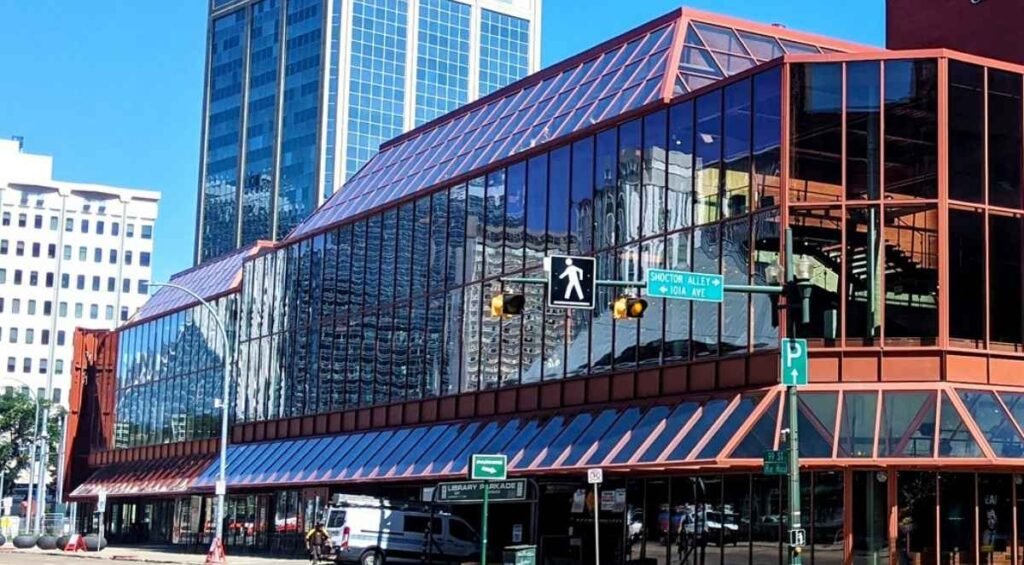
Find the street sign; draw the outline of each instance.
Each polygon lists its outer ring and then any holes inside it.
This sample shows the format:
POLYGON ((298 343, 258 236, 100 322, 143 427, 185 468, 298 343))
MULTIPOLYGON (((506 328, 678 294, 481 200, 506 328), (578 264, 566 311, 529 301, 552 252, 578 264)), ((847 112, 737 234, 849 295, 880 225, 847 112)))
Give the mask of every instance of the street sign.
POLYGON ((510 480, 486 481, 473 481, 438 483, 437 501, 448 503, 475 503, 484 501, 484 489, 486 484, 488 489, 487 493, 489 501, 521 501, 526 499, 527 485, 527 479, 512 479, 510 480))
POLYGON ((545 258, 545 268, 547 272, 547 303, 548 307, 567 308, 593 309, 595 305, 596 289, 596 260, 592 257, 586 257, 553 255, 545 258))
POLYGON ((724 297, 724 278, 721 274, 700 273, 659 269, 652 269, 646 270, 646 290, 648 297, 676 299, 710 302, 722 302, 724 297))
POLYGON ((763 474, 769 476, 777 476, 786 475, 788 471, 788 452, 784 450, 771 450, 763 452, 763 474))
POLYGON ((105 508, 107 500, 107 495, 106 491, 99 491, 97 498, 96 512, 105 512, 105 508))
POLYGON ((588 484, 599 484, 603 482, 603 469, 599 468, 592 468, 588 470, 588 484))
POLYGON ((472 480, 505 480, 507 477, 507 457, 503 454, 492 455, 482 454, 473 454, 471 457, 469 478, 472 480))
POLYGON ((806 545, 806 531, 803 529, 790 529, 789 532, 790 546, 795 547, 802 547, 806 545))
POLYGON ((780 372, 782 384, 788 386, 799 386, 808 384, 808 368, 807 343, 805 339, 782 339, 780 345, 780 354, 781 368, 780 372))

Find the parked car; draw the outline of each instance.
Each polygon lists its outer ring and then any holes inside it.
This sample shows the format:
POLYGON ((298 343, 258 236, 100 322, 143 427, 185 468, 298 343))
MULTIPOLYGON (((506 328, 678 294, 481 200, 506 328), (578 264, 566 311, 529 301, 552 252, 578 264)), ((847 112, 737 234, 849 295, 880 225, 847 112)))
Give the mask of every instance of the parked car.
POLYGON ((331 555, 339 562, 356 562, 362 565, 379 565, 383 563, 422 563, 427 554, 434 563, 474 561, 479 555, 479 537, 472 527, 462 519, 447 513, 431 512, 429 507, 420 503, 391 501, 367 496, 335 495, 325 513, 324 523, 332 544, 331 555))

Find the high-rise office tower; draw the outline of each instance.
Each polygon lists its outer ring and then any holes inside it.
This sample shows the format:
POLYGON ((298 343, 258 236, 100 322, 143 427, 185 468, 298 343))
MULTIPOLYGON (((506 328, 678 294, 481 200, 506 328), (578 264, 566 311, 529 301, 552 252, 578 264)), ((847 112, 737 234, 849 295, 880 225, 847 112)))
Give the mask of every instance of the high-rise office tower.
POLYGON ((199 263, 256 240, 281 238, 361 167, 385 141, 523 77, 539 68, 540 0, 210 0, 195 260, 199 263))

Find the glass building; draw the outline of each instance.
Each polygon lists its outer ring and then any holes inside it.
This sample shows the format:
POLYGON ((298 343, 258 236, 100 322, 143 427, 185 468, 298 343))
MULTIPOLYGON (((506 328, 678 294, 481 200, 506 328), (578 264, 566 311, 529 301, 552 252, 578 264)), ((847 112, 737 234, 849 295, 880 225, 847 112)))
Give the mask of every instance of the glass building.
POLYGON ((210 8, 195 260, 200 263, 256 241, 281 239, 372 157, 383 142, 538 70, 540 0, 481 3, 459 0, 213 0, 210 8))
MULTIPOLYGON (((279 243, 259 249, 235 266, 238 356, 228 466, 230 545, 287 553, 301 548, 301 531, 334 493, 355 493, 416 501, 440 481, 462 479, 472 453, 506 454, 511 476, 532 479, 530 500, 491 514, 492 545, 535 544, 548 563, 608 563, 775 563, 788 559, 789 482, 763 472, 764 453, 787 448, 788 414, 799 421, 802 505, 809 563, 1006 563, 1022 560, 1024 501, 1018 476, 1024 469, 1024 268, 1024 156, 1024 67, 944 50, 885 51, 683 8, 392 140, 338 192, 279 243), (506 280, 543 277, 543 257, 561 253, 596 257, 599 278, 641 282, 652 267, 721 274, 730 285, 767 285, 769 267, 783 259, 784 233, 792 231, 794 252, 811 264, 809 322, 791 324, 768 296, 728 293, 722 303, 653 299, 640 319, 614 319, 608 305, 617 295, 602 287, 594 310, 547 309, 544 287, 506 280), (779 338, 795 336, 808 340, 810 381, 791 405, 779 381, 779 338), (501 292, 522 292, 526 303, 520 316, 492 317, 489 298, 501 292), (603 468, 602 496, 588 503, 587 468, 603 468), (593 537, 595 503, 600 544, 593 537)), ((140 512, 165 512, 180 545, 209 543, 216 450, 157 435, 129 448, 97 450, 71 497, 90 505, 99 488, 115 494, 107 520, 116 528, 140 512), (179 464, 190 469, 169 482, 160 470, 179 464), (208 466, 188 463, 205 454, 208 466)), ((454 506, 448 509, 475 521, 476 509, 454 506)))

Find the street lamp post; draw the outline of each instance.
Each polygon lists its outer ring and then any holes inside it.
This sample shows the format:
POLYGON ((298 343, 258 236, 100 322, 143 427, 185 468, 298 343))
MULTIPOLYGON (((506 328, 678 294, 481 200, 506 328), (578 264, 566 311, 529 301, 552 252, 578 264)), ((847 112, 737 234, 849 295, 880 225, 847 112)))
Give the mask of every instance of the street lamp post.
POLYGON ((224 363, 221 408, 222 413, 220 443, 219 468, 219 479, 216 486, 217 505, 216 522, 216 540, 223 540, 223 525, 225 513, 227 453, 228 431, 229 426, 230 386, 231 369, 233 364, 233 349, 223 322, 211 304, 191 290, 185 287, 171 283, 150 283, 149 287, 168 287, 184 292, 202 304, 215 321, 219 330, 224 346, 224 363))

